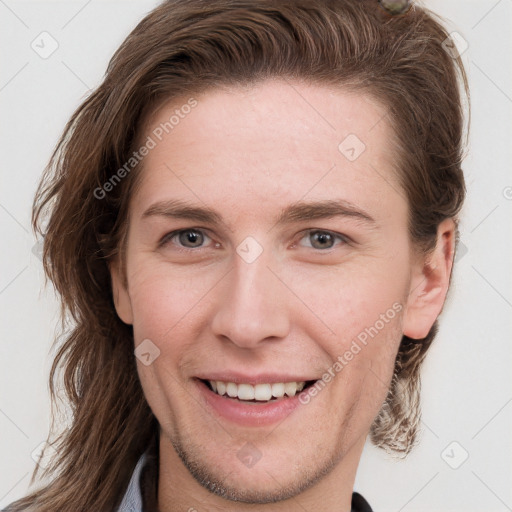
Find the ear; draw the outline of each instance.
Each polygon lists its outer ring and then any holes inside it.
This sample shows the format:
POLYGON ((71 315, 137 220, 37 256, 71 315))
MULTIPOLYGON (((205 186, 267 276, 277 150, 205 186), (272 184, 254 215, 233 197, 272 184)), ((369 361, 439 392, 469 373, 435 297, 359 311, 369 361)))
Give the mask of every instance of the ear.
POLYGON ((453 262, 455 243, 455 222, 451 219, 445 219, 438 227, 436 245, 434 251, 426 257, 419 257, 413 268, 406 311, 404 315, 403 334, 413 339, 421 339, 426 337, 436 319, 442 311, 449 285, 453 262))
POLYGON ((111 278, 113 298, 116 311, 120 319, 127 324, 133 324, 133 315, 130 297, 128 292, 126 280, 125 280, 118 261, 117 259, 116 259, 109 262, 109 267, 111 278))

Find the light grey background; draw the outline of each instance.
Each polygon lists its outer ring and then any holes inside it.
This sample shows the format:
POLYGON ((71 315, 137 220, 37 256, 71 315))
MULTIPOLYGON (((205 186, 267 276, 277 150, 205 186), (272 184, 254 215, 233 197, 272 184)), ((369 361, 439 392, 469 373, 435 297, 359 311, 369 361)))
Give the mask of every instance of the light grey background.
MULTIPOLYGON (((448 302, 441 317, 441 330, 427 358, 423 373, 423 431, 420 444, 406 460, 396 462, 368 443, 356 478, 356 487, 378 512, 421 511, 512 511, 512 345, 511 341, 512 307, 511 269, 512 157, 512 87, 510 59, 511 50, 512 0, 427 0, 422 3, 447 19, 447 27, 460 33, 470 46, 463 54, 470 81, 472 104, 470 151, 464 163, 468 194, 461 225, 461 240, 468 252, 461 249, 448 302)), ((47 377, 54 352, 52 342, 58 322, 58 304, 50 286, 44 290, 43 272, 30 228, 30 207, 39 177, 63 128, 74 109, 101 80, 110 56, 140 19, 158 3, 154 1, 26 1, 0 0, 0 36, 3 62, 0 69, 1 153, 0 221, 2 246, 0 266, 0 508, 25 494, 35 462, 30 456, 46 438, 50 422, 47 377), (40 33, 46 30, 59 44, 55 52, 44 60, 30 47, 34 39, 43 52, 40 33)), ((51 49, 51 40, 45 39, 44 49, 51 49)))

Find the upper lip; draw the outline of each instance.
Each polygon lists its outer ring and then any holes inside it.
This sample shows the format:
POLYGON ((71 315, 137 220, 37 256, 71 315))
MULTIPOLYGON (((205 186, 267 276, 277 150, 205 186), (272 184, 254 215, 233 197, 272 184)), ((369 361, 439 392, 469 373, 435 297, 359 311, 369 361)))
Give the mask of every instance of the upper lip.
POLYGON ((299 382, 305 382, 317 380, 317 378, 309 376, 294 374, 270 373, 263 373, 250 375, 233 372, 220 372, 210 372, 197 375, 195 376, 202 380, 206 380, 227 382, 231 382, 237 384, 251 384, 253 385, 265 383, 276 383, 299 382))

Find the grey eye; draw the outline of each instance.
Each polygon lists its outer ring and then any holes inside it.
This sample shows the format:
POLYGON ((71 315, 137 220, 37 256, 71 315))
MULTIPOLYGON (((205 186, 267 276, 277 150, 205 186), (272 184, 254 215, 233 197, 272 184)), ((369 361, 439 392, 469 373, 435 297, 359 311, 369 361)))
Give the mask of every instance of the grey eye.
POLYGON ((177 235, 180 243, 182 246, 190 248, 200 247, 204 241, 204 235, 199 231, 189 229, 182 231, 177 235))
POLYGON ((328 231, 314 230, 306 233, 303 239, 310 241, 309 247, 316 249, 330 249, 334 247, 335 242, 336 238, 344 242, 341 236, 335 234, 328 231))
POLYGON ((317 231, 310 234, 312 242, 312 246, 315 248, 323 249, 327 248, 331 248, 334 242, 334 238, 332 234, 325 232, 317 231))

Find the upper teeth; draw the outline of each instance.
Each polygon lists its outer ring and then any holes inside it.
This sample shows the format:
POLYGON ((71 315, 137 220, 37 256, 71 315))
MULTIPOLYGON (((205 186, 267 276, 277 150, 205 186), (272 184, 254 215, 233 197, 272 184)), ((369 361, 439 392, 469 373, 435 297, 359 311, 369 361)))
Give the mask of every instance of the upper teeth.
POLYGON ((221 396, 226 394, 232 398, 237 398, 241 400, 249 400, 268 401, 273 397, 280 398, 286 395, 292 397, 303 389, 305 385, 305 381, 301 382, 273 383, 252 385, 243 383, 237 384, 232 382, 214 381, 209 380, 209 382, 215 392, 221 396))

